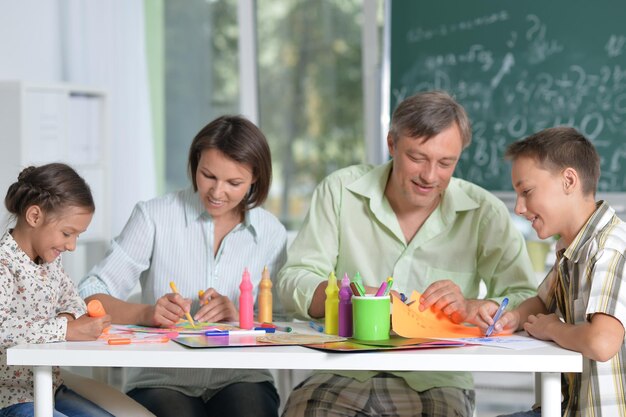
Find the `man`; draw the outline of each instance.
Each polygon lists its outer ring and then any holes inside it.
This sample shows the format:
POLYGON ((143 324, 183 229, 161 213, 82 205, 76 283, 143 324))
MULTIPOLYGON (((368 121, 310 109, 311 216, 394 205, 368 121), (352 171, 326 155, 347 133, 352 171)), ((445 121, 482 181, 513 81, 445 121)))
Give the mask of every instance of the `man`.
MULTIPOLYGON (((522 236, 516 229, 504 204, 482 188, 452 176, 462 151, 471 141, 471 126, 464 109, 444 92, 427 92, 417 94, 403 101, 394 112, 387 140, 392 160, 380 166, 359 165, 340 170, 327 177, 316 189, 304 224, 288 253, 288 259, 278 278, 276 286, 284 307, 307 319, 324 317, 326 277, 332 270, 341 275, 360 273, 369 292, 373 292, 388 275, 394 277, 394 289, 409 294, 413 290, 421 291, 420 310, 433 306, 458 322, 472 323, 484 329, 492 323, 492 317, 504 297, 508 297, 512 306, 535 294, 534 276, 522 236), (477 300, 481 279, 487 287, 486 300, 477 300)), ((330 371, 313 375, 294 390, 286 405, 284 416, 426 415, 431 416, 472 416, 475 398, 471 374, 460 372, 356 372, 330 371)))

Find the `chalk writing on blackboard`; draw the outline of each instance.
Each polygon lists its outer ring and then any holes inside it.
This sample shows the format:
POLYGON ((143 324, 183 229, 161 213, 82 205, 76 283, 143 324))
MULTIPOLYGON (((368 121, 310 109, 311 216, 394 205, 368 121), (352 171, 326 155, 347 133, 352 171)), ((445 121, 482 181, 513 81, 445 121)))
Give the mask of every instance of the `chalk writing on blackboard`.
MULTIPOLYGON (((588 6, 588 15, 564 15, 564 10, 573 7, 564 2, 557 2, 558 7, 543 9, 540 3, 530 2, 536 10, 506 2, 507 8, 476 10, 455 15, 443 10, 438 15, 433 8, 450 8, 450 2, 440 6, 431 4, 411 18, 406 18, 407 10, 392 12, 392 31, 390 103, 392 109, 407 96, 419 91, 438 89, 449 91, 464 105, 473 122, 473 143, 463 154, 455 174, 493 190, 510 190, 510 166, 502 159, 507 144, 547 127, 563 125, 576 127, 593 142, 600 152, 603 172, 599 187, 600 191, 626 191, 626 26, 603 16, 588 6), (438 21, 431 16, 448 16, 445 22, 438 21)), ((477 2, 492 8, 493 3, 477 2)))

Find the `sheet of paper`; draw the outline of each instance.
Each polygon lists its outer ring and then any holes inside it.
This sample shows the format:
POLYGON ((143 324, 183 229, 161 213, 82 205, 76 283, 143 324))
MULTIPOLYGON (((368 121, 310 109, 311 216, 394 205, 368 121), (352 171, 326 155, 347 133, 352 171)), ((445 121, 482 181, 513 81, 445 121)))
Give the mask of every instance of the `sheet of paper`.
POLYGON ((347 341, 321 344, 306 345, 305 347, 326 351, 335 352, 360 352, 377 351, 396 350, 419 349, 428 349, 464 346, 466 343, 446 340, 433 340, 420 343, 406 344, 391 344, 382 346, 380 345, 372 345, 360 343, 350 340, 347 341))
POLYGON ((176 325, 167 328, 157 327, 148 327, 136 325, 112 325, 111 327, 116 330, 120 331, 144 333, 150 333, 169 334, 173 333, 184 334, 203 334, 209 330, 235 330, 239 328, 235 326, 227 323, 195 322, 195 328, 185 319, 181 319, 176 325))
MULTIPOLYGON (((519 350, 531 349, 556 345, 552 342, 544 341, 531 337, 524 332, 511 335, 486 337, 468 338, 455 338, 454 341, 463 341, 470 344, 506 348, 508 349, 519 350)), ((449 340, 444 338, 443 340, 449 340)))
POLYGON ((408 338, 436 338, 441 339, 477 337, 481 337, 482 333, 479 328, 466 326, 454 323, 445 315, 439 312, 435 312, 432 308, 421 312, 419 310, 419 298, 421 294, 414 290, 409 301, 414 301, 411 305, 407 305, 395 296, 392 297, 392 328, 394 332, 403 337, 408 338))

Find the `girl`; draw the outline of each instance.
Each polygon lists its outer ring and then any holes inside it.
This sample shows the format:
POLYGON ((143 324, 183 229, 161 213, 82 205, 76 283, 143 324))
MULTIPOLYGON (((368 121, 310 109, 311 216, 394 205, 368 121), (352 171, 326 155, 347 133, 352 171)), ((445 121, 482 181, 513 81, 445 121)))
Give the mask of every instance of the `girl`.
MULTIPOLYGON (((6 348, 22 343, 41 343, 71 340, 95 340, 110 323, 110 316, 95 318, 87 317, 85 303, 79 296, 71 280, 65 273, 62 267, 60 254, 67 250, 74 251, 78 234, 85 231, 91 220, 95 209, 90 189, 83 179, 71 168, 64 164, 54 163, 37 167, 28 167, 19 174, 17 181, 10 186, 5 198, 5 207, 16 219, 15 227, 4 234, 0 241, 0 417, 32 416, 34 412, 33 397, 33 375, 31 367, 6 366, 6 348)), ((55 406, 54 417, 107 416, 112 415, 63 385, 57 367, 54 372, 55 406)))
MULTIPOLYGON (((251 273, 255 296, 263 267, 267 265, 271 273, 277 273, 284 260, 286 248, 286 231, 280 222, 271 214, 259 207, 267 197, 271 180, 271 155, 265 136, 254 124, 240 116, 223 116, 209 123, 194 138, 189 153, 189 172, 193 186, 150 201, 138 203, 120 236, 114 239, 110 253, 79 284, 80 294, 88 300, 99 299, 113 318, 113 322, 157 326, 172 326, 191 309, 194 320, 209 322, 222 321, 238 321, 237 301, 242 273, 246 266, 251 273), (141 303, 130 303, 125 301, 139 281, 142 288, 141 303), (175 281, 182 295, 171 293, 169 281, 175 281), (201 299, 196 298, 200 289, 204 291, 201 299)), ((206 369, 154 369, 131 368, 126 370, 128 395, 159 417, 195 416, 277 416, 279 401, 270 373, 264 370, 206 369)))

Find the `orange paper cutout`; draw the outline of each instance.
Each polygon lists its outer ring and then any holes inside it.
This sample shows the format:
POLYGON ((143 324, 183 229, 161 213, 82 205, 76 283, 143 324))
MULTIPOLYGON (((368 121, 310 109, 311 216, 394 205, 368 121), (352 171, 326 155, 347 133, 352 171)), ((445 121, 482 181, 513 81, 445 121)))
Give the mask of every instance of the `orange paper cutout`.
POLYGON ((421 294, 414 290, 410 300, 415 302, 410 305, 405 304, 398 298, 392 295, 392 328, 394 332, 403 337, 408 338, 454 338, 483 337, 481 330, 479 328, 466 326, 452 322, 448 317, 440 312, 436 312, 431 308, 424 311, 419 311, 419 299, 421 294))

